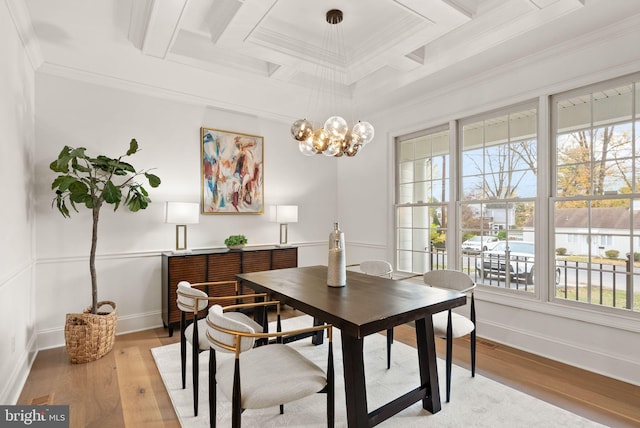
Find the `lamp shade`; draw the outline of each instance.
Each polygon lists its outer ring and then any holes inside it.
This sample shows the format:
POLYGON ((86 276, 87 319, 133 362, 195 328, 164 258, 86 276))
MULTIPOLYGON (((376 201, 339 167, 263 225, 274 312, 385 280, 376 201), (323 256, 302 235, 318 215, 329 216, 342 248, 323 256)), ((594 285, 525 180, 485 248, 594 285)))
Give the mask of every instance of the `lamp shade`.
POLYGON ((278 205, 270 207, 270 221, 273 222, 283 224, 294 223, 298 223, 298 206, 294 205, 278 205))
POLYGON ((172 224, 195 224, 199 223, 200 209, 200 203, 173 202, 166 202, 166 217, 165 222, 172 224))

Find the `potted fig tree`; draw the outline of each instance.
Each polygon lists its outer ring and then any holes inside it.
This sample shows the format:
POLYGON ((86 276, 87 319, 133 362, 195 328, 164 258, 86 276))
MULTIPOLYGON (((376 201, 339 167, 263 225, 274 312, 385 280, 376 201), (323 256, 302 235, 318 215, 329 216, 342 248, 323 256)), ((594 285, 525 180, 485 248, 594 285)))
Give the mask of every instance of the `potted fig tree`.
POLYGON ((53 181, 52 185, 55 195, 52 203, 65 218, 71 218, 70 208, 77 212, 79 207, 83 206, 92 212, 92 231, 89 267, 91 282, 92 305, 79 314, 67 314, 65 326, 65 343, 72 363, 82 363, 99 359, 112 349, 115 335, 116 309, 114 302, 98 302, 98 285, 95 264, 100 210, 106 204, 112 205, 115 211, 124 203, 130 211, 136 212, 147 207, 151 201, 147 189, 135 179, 144 178, 153 189, 161 184, 160 178, 146 170, 138 171, 129 163, 122 159, 139 151, 137 140, 132 139, 127 153, 114 159, 103 155, 92 157, 86 154, 86 147, 73 148, 66 145, 56 159, 50 165, 50 169, 59 174, 53 181), (99 310, 104 304, 112 307, 111 312, 104 312, 99 310))

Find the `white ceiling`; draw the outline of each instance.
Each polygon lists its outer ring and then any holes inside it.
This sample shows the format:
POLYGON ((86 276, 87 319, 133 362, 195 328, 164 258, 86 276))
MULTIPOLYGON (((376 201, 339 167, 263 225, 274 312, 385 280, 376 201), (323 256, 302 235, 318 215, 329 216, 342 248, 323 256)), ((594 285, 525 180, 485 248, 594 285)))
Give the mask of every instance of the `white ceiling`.
POLYGON ((300 109, 308 107, 311 91, 318 86, 318 75, 328 65, 337 77, 340 94, 352 99, 364 111, 375 111, 460 81, 510 62, 523 59, 560 45, 594 30, 614 25, 628 16, 640 13, 640 0, 238 0, 10 0, 14 3, 24 1, 42 57, 42 71, 80 79, 193 100, 207 105, 285 119, 301 116, 300 109), (341 52, 328 51, 325 11, 339 7, 344 13, 344 21, 338 25, 343 43, 341 52))

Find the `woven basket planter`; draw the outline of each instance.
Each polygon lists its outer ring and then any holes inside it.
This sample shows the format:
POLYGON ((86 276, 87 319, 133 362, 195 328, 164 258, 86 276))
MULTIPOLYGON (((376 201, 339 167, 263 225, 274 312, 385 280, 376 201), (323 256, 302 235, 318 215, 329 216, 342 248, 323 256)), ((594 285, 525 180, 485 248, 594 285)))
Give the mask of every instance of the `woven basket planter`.
POLYGON ((65 341, 66 347, 71 363, 77 364, 94 361, 102 357, 112 349, 115 338, 117 316, 116 303, 109 301, 98 302, 98 314, 91 314, 91 307, 88 307, 81 313, 66 314, 65 333, 65 341), (99 309, 105 305, 111 306, 113 309, 109 312, 103 312, 99 309))

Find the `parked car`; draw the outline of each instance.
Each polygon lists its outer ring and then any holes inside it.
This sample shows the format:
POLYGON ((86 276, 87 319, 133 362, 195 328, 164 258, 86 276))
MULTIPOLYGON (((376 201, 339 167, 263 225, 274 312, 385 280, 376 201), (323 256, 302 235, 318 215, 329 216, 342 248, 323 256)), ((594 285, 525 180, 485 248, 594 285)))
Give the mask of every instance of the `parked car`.
POLYGON ((493 236, 485 236, 477 235, 461 243, 463 252, 477 252, 490 250, 494 248, 500 241, 497 237, 493 236))
MULTIPOLYGON (((535 260, 534 243, 525 241, 501 241, 494 246, 492 250, 484 252, 481 257, 476 258, 476 267, 481 273, 482 278, 492 275, 504 276, 509 275, 511 279, 520 280, 525 280, 527 284, 534 284, 534 264, 535 260), (510 252, 507 261, 507 248, 510 252)), ((559 267, 555 266, 555 285, 559 284, 561 272, 559 267)))

